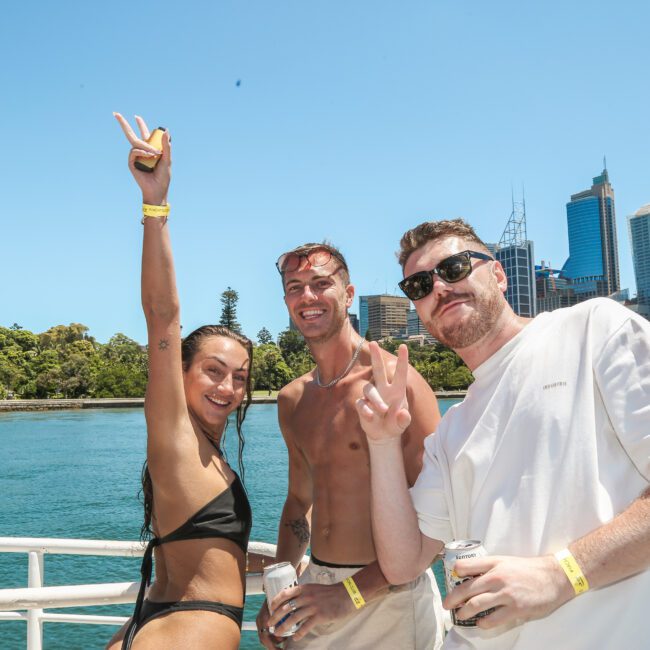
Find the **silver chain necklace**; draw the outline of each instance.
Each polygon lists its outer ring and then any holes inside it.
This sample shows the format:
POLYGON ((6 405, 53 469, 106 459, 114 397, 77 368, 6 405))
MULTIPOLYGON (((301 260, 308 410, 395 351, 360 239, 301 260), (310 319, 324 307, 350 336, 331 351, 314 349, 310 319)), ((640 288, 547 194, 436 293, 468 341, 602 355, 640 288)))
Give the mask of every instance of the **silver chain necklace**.
POLYGON ((318 366, 316 369, 316 382, 319 387, 324 388, 328 388, 333 386, 336 384, 347 375, 355 363, 361 350, 363 344, 365 339, 362 338, 359 343, 349 363, 340 375, 335 378, 326 384, 321 383, 319 371, 318 366))

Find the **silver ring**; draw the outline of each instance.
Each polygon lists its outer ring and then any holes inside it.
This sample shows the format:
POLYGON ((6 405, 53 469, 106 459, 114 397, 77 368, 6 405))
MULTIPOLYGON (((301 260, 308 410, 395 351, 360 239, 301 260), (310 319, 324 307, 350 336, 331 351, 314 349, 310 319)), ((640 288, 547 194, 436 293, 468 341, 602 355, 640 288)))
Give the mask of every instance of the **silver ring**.
POLYGON ((268 628, 266 627, 261 627, 260 631, 261 631, 262 635, 263 634, 268 632, 268 628))
POLYGON ((288 601, 289 606, 290 606, 292 611, 295 612, 297 608, 295 601, 291 599, 291 600, 288 601))

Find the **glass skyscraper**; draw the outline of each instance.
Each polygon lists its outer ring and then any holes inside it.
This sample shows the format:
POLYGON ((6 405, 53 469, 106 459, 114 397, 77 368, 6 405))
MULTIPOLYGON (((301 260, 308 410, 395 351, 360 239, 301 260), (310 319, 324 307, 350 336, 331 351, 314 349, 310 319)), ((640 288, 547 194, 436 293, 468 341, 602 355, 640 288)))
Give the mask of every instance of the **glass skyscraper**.
POLYGON ((646 316, 650 316, 650 203, 638 209, 635 214, 628 217, 628 227, 632 252, 637 291, 637 296, 639 307, 639 312, 646 316))
POLYGON ((570 202, 566 204, 569 245, 569 256, 562 270, 562 277, 570 279, 575 293, 584 299, 597 296, 608 296, 620 290, 618 254, 616 231, 614 191, 609 181, 606 167, 600 176, 594 177, 591 189, 572 195, 570 202))
POLYGON ((368 320, 368 296, 359 296, 359 334, 363 337, 365 337, 369 327, 368 320))

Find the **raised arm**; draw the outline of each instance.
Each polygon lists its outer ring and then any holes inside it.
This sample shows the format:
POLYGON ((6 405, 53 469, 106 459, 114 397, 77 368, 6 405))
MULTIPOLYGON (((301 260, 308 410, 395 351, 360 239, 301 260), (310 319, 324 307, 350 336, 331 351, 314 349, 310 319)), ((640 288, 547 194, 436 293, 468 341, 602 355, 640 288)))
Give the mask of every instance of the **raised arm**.
POLYGON ((374 384, 367 384, 364 388, 364 396, 357 404, 361 425, 368 439, 371 464, 371 497, 374 540, 381 569, 389 582, 399 584, 412 580, 425 571, 442 548, 442 542, 428 538, 420 532, 416 513, 408 491, 409 483, 405 469, 402 447, 402 435, 412 422, 406 398, 406 391, 408 372, 408 351, 406 346, 400 346, 393 382, 388 381, 384 362, 377 343, 369 345, 373 369, 374 384))
MULTIPOLYGON (((180 443, 179 430, 187 428, 180 425, 188 420, 183 387, 181 352, 180 312, 170 239, 166 218, 149 217, 144 219, 141 285, 142 304, 147 324, 149 376, 145 404, 148 433, 148 463, 153 473, 168 455, 169 448, 180 443)), ((135 117, 140 133, 139 138, 122 115, 114 113, 132 148, 128 158, 129 168, 141 191, 143 204, 158 206, 166 206, 171 173, 171 153, 169 131, 163 134, 161 152, 146 142, 151 134, 143 118, 135 117), (136 157, 150 158, 160 154, 160 159, 153 172, 149 173, 138 170, 135 165, 136 157)))

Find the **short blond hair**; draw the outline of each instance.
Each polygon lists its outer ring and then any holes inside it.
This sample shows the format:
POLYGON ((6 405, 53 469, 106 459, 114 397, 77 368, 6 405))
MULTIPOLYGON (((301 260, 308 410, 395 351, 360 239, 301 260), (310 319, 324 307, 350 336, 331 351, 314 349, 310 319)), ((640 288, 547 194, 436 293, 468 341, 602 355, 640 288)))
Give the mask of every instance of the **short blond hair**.
POLYGON ((397 253, 398 261, 403 269, 410 255, 428 242, 451 236, 460 237, 474 243, 486 252, 490 253, 488 247, 478 236, 473 228, 461 218, 456 219, 425 222, 405 232, 400 241, 400 248, 397 253))

